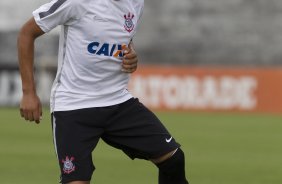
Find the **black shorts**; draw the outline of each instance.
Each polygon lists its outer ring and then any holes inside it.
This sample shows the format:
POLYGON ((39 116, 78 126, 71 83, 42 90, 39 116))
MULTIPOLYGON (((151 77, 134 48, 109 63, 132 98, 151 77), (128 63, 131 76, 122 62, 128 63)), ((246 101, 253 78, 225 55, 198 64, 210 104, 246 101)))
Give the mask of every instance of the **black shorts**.
POLYGON ((156 116, 141 103, 136 99, 133 98, 121 104, 105 107, 100 107, 66 111, 59 111, 52 113, 52 119, 54 143, 60 166, 62 183, 66 183, 72 181, 89 181, 95 168, 92 161, 92 152, 100 138, 113 147, 123 150, 131 159, 137 158, 146 159, 152 159, 157 158, 179 147, 180 146, 169 133, 156 116))

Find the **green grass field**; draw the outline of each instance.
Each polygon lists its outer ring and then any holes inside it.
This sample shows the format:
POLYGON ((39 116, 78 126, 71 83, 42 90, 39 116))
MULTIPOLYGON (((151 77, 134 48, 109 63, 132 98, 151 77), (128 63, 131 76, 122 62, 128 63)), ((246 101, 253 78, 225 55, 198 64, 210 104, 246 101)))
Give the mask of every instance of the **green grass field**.
MULTIPOLYGON (((177 140, 182 144, 182 148, 186 153, 186 164, 187 174, 191 184, 282 184, 282 116, 251 114, 202 113, 156 113, 177 140)), ((1 108, 0 113, 0 184, 58 184, 59 172, 53 147, 49 113, 46 109, 44 113, 44 118, 41 124, 37 125, 26 122, 20 118, 17 109, 9 109, 1 108)), ((93 154, 96 170, 94 173, 92 183, 99 184, 157 184, 157 170, 150 162, 141 160, 130 160, 120 151, 112 148, 105 144, 101 140, 93 154)))

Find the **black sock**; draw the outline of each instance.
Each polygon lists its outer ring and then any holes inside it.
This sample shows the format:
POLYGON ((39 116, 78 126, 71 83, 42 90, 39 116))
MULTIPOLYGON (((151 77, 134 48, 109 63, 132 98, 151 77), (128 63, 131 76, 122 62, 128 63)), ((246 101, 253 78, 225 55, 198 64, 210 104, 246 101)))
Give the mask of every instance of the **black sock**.
POLYGON ((157 164, 157 166, 159 169, 159 184, 189 184, 186 178, 185 173, 185 159, 183 151, 179 148, 170 158, 159 164, 157 164))

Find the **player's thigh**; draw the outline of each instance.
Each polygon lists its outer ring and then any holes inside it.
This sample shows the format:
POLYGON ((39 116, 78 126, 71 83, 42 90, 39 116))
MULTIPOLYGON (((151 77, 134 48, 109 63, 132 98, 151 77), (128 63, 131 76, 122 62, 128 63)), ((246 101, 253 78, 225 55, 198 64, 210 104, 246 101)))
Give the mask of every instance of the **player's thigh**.
POLYGON ((58 158, 59 163, 61 170, 61 175, 63 183, 67 183, 71 181, 75 181, 82 180, 87 181, 91 179, 92 174, 94 170, 94 166, 92 162, 92 152, 97 144, 100 137, 103 131, 98 127, 97 128, 91 119, 91 117, 87 116, 88 110, 74 110, 72 111, 66 111, 56 112, 52 113, 52 122, 54 142, 55 148, 58 158))
POLYGON ((106 142, 111 145, 115 147, 123 150, 126 154, 132 158, 136 158, 151 159, 158 158, 176 149, 180 146, 166 128, 157 117, 157 116, 136 99, 132 99, 120 105, 118 114, 113 119, 108 125, 106 130, 102 138, 106 142))

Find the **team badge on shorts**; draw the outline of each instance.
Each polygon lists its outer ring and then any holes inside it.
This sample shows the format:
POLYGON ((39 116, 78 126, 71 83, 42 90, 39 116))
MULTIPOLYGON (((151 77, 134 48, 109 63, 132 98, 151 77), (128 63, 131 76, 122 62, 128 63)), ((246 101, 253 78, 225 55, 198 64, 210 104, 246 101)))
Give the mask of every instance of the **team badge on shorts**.
POLYGON ((132 19, 134 18, 134 14, 129 13, 126 15, 127 14, 124 15, 125 21, 124 27, 126 31, 130 33, 134 28, 135 27, 133 22, 132 19))
POLYGON ((75 165, 73 163, 74 159, 75 161, 74 157, 69 157, 67 155, 65 160, 63 159, 62 158, 63 167, 63 171, 65 174, 69 174, 73 172, 74 170, 75 172, 75 165))

